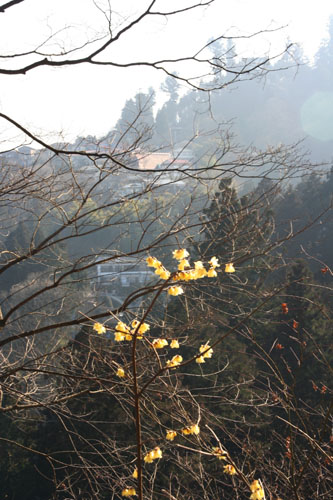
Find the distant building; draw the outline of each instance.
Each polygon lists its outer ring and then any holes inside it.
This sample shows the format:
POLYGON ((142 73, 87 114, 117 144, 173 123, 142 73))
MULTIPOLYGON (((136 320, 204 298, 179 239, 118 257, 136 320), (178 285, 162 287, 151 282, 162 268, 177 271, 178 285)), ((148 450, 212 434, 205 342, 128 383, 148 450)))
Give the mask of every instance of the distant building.
MULTIPOLYGON (((150 283, 156 281, 156 276, 146 264, 144 260, 134 257, 119 257, 113 260, 105 262, 100 262, 108 258, 108 255, 100 255, 96 262, 96 273, 94 277, 94 281, 97 295, 100 300, 115 308, 120 306, 129 295, 139 289, 144 287, 150 283)), ((141 298, 130 305, 130 309, 139 307, 141 302, 141 298)))
POLYGON ((152 152, 152 153, 147 152, 145 153, 141 153, 136 155, 138 162, 138 166, 140 170, 153 170, 157 169, 159 165, 163 163, 168 164, 172 162, 172 157, 171 153, 152 152))

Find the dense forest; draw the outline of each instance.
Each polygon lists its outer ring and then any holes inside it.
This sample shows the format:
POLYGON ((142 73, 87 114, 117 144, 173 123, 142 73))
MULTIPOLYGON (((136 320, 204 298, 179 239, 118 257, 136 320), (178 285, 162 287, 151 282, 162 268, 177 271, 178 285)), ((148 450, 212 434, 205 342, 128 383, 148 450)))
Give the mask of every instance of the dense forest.
POLYGON ((232 40, 219 39, 211 43, 213 73, 204 81, 206 91, 185 88, 178 75, 168 76, 162 87, 166 101, 156 110, 154 88, 128 99, 114 128, 104 137, 80 137, 72 144, 59 143, 41 148, 23 147, 1 153, 1 288, 0 465, 2 498, 13 500, 109 500, 128 496, 149 499, 179 499, 324 500, 332 497, 333 433, 332 375, 333 359, 332 328, 333 225, 332 208, 333 179, 332 154, 333 139, 333 20, 329 39, 320 48, 312 65, 304 60, 301 49, 289 48, 278 62, 266 62, 262 78, 245 77, 231 87, 223 63, 233 72, 242 65, 232 40), (143 161, 153 160, 153 167, 140 168, 143 161))

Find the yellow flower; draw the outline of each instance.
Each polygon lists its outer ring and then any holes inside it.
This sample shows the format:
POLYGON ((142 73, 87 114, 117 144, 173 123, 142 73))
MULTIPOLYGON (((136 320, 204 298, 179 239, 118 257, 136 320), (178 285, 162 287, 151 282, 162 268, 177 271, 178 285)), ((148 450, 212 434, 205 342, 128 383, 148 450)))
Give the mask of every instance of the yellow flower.
POLYGON ((191 279, 199 279, 207 276, 207 272, 205 268, 203 267, 202 267, 194 270, 191 275, 191 279))
POLYGON ((116 326, 116 330, 114 333, 114 337, 116 342, 120 342, 126 340, 124 339, 128 340, 132 340, 132 336, 130 334, 130 329, 126 324, 121 321, 119 321, 116 326), (130 336, 130 338, 128 339, 128 336, 130 336))
POLYGON ((193 270, 190 270, 182 272, 182 278, 184 281, 188 281, 196 279, 197 274, 195 270, 191 269, 193 270))
POLYGON ((200 433, 200 429, 198 425, 197 424, 193 424, 191 427, 191 433, 197 435, 200 433))
POLYGON ((173 441, 176 436, 177 436, 177 432, 172 430, 168 430, 166 434, 166 439, 170 441, 173 441))
POLYGON ((146 258, 146 262, 149 267, 154 267, 154 266, 156 259, 155 257, 149 256, 146 258))
POLYGON ((251 492, 254 492, 261 488, 260 484, 258 480, 254 480, 251 484, 250 486, 251 492))
POLYGON ((182 434, 186 435, 190 435, 191 433, 190 427, 187 427, 181 430, 182 434))
POLYGON ((169 288, 168 289, 168 294, 174 296, 176 296, 184 293, 184 291, 182 287, 178 286, 173 286, 169 288))
POLYGON ((133 320, 131 325, 134 331, 136 328, 137 328, 140 323, 138 320, 133 320))
POLYGON ((118 332, 127 333, 129 332, 129 328, 126 324, 121 321, 119 321, 116 326, 116 329, 118 332))
POLYGON ((125 488, 124 490, 123 488, 121 495, 125 497, 136 496, 137 494, 136 495, 136 490, 133 488, 125 488))
POLYGON ((227 263, 225 266, 225 272, 228 273, 234 273, 235 271, 235 267, 234 269, 233 263, 227 263))
POLYGON ((265 497, 264 491, 260 481, 259 480, 255 480, 251 483, 250 488, 252 493, 250 497, 250 500, 263 500, 265 497))
POLYGON ((234 466, 230 464, 226 464, 223 469, 226 474, 233 475, 237 474, 237 472, 234 466))
POLYGON ((152 343, 152 346, 156 349, 161 349, 166 346, 168 345, 168 341, 165 339, 154 339, 152 343))
POLYGON ((106 332, 106 329, 103 324, 102 324, 98 322, 95 322, 93 326, 93 330, 97 332, 98 334, 102 334, 106 332))
POLYGON ((177 249, 179 250, 174 250, 172 256, 173 254, 173 258, 177 260, 182 260, 188 257, 189 255, 188 251, 185 249, 177 249))
POLYGON ((163 269, 160 273, 160 278, 165 280, 169 279, 171 274, 170 273, 170 272, 163 268, 163 269))
POLYGON ((213 455, 218 457, 219 460, 226 460, 228 455, 226 451, 218 447, 213 447, 212 449, 213 455))
POLYGON ((193 424, 193 425, 187 427, 181 430, 183 431, 181 431, 184 435, 188 435, 193 434, 198 435, 200 433, 200 429, 198 425, 197 424, 193 424))
POLYGON ((166 366, 169 368, 175 367, 179 365, 183 360, 182 356, 180 355, 175 355, 172 359, 167 361, 166 366))
POLYGON ((188 281, 192 279, 195 275, 195 271, 193 270, 190 270, 186 271, 182 271, 176 274, 177 279, 175 279, 175 281, 180 280, 188 281))
POLYGON ((139 478, 138 477, 138 470, 139 469, 135 468, 132 474, 132 477, 135 479, 139 478))
POLYGON ((204 356, 198 356, 200 357, 196 358, 196 363, 200 364, 205 363, 204 356))
POLYGON ((170 348, 175 349, 179 348, 179 343, 177 339, 173 339, 170 344, 170 348))
MULTIPOLYGON (((150 328, 149 324, 145 323, 142 323, 139 327, 140 322, 137 320, 133 320, 132 323, 132 327, 131 334, 135 334, 137 335, 137 339, 141 340, 143 338, 142 335, 147 332, 150 328)), ((126 340, 132 340, 132 335, 127 335, 126 338, 126 340)))
MULTIPOLYGON (((128 341, 132 341, 133 337, 131 333, 129 333, 125 335, 125 340, 128 341)), ((137 338, 141 338, 143 337, 139 337, 137 338)))
POLYGON ((195 269, 203 269, 204 267, 202 261, 197 261, 193 263, 195 264, 194 265, 195 269))
POLYGON ((162 266, 157 267, 155 271, 155 274, 159 275, 161 279, 169 279, 170 275, 170 272, 165 269, 164 266, 160 265, 162 266))
POLYGON ((153 458, 156 459, 162 458, 162 452, 160 448, 158 447, 156 447, 152 450, 153 454, 153 458))
POLYGON ((125 338, 125 334, 121 332, 117 331, 113 333, 115 334, 114 335, 115 341, 119 342, 124 340, 125 338))
POLYGON ((121 378, 125 377, 125 373, 124 369, 119 367, 117 370, 116 375, 121 378))
POLYGON ((207 273, 207 276, 211 278, 216 277, 217 277, 217 273, 215 269, 214 268, 210 268, 207 273))
POLYGON ((199 348, 200 353, 203 353, 203 357, 206 358, 211 358, 213 353, 213 349, 211 348, 210 347, 208 342, 205 344, 200 346, 200 350, 199 348))
POLYGON ((139 330, 138 330, 140 334, 143 334, 147 332, 150 328, 149 324, 145 323, 142 323, 139 328, 139 330))
POLYGON ((187 259, 183 259, 179 262, 178 266, 178 270, 180 271, 184 271, 185 267, 190 267, 189 261, 187 259))
POLYGON ((144 462, 147 463, 152 463, 153 461, 152 452, 150 452, 144 456, 144 462))
POLYGON ((220 263, 219 265, 218 260, 216 257, 212 257, 209 262, 209 263, 212 268, 220 267, 220 263))
POLYGON ((137 333, 142 334, 146 333, 150 328, 150 325, 146 323, 142 323, 138 329, 138 331, 137 328, 140 323, 138 320, 134 320, 132 323, 132 329, 133 327, 132 333, 133 333, 137 330, 137 333))
POLYGON ((158 268, 158 267, 162 266, 162 263, 154 257, 149 256, 146 260, 147 265, 150 267, 158 268))
POLYGON ((145 455, 144 460, 147 463, 152 463, 154 459, 155 460, 161 458, 162 458, 162 452, 160 448, 159 447, 155 447, 155 448, 145 455))

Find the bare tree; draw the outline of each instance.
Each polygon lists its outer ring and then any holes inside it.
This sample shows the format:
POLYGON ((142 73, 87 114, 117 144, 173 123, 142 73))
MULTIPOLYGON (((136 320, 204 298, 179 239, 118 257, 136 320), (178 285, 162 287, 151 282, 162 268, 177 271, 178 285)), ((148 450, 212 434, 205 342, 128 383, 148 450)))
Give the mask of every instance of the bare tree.
MULTIPOLYGON (((276 236, 271 205, 281 191, 282 182, 308 172, 312 166, 298 145, 260 150, 236 146, 227 130, 209 148, 184 166, 179 163, 180 153, 168 156, 157 171, 142 170, 138 164, 151 155, 146 142, 148 130, 137 125, 150 103, 144 101, 122 132, 103 140, 69 145, 48 143, 4 112, 0 116, 42 147, 38 150, 19 148, 2 154, 0 196, 1 218, 1 274, 3 281, 1 304, 1 414, 15 425, 14 435, 2 433, 1 444, 37 460, 36 470, 51 484, 52 498, 117 498, 121 495, 143 498, 227 498, 276 498, 280 493, 300 500, 319 469, 322 480, 332 458, 323 441, 332 409, 327 403, 312 409, 296 395, 294 373, 290 381, 274 357, 277 340, 265 347, 252 331, 266 325, 268 313, 281 299, 284 315, 290 298, 282 300, 287 284, 277 285, 271 275, 286 264, 278 249, 296 233, 276 236), (275 417, 291 428, 287 441, 275 426, 273 447, 261 437, 275 417), (21 439, 20 429, 29 423, 48 436, 47 442, 21 439), (254 178, 263 183, 245 196, 237 197, 237 180, 254 178), (259 370, 254 364, 259 358, 263 364, 259 370), (191 260, 185 249, 191 248, 191 260)), ((120 62, 112 60, 110 49, 140 24, 156 16, 166 18, 211 5, 212 0, 161 11, 157 0, 146 4, 141 13, 119 25, 109 4, 102 12, 106 21, 106 32, 75 47, 47 50, 56 34, 33 50, 4 54, 0 73, 9 77, 35 71, 39 67, 76 66, 82 64, 156 68, 202 92, 266 74, 269 59, 244 61, 235 67, 226 67, 226 54, 207 56, 211 42, 186 58, 120 62), (187 76, 177 72, 177 63, 195 62, 197 74, 187 76), (221 71, 229 76, 222 84, 217 84, 221 71)), ((303 366, 303 349, 313 334, 307 331, 307 340, 298 338, 293 349, 299 366, 303 366)), ((317 362, 331 370, 320 346, 312 339, 317 362)), ((328 480, 317 491, 312 498, 323 498, 331 492, 328 480)), ((20 8, 20 1, 0 5, 0 13, 20 8)), ((194 136, 183 149, 201 139, 194 136)), ((330 390, 324 385, 320 389, 324 395, 330 390)), ((287 283, 304 282, 296 277, 287 283)))

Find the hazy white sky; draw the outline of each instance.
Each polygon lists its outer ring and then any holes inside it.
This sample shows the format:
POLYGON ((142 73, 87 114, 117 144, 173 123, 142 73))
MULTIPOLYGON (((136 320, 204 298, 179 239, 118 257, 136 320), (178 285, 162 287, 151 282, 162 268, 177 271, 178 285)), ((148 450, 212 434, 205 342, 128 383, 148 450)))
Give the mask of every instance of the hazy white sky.
MULTIPOLYGON (((311 60, 327 33, 329 18, 333 13, 333 2, 329 0, 318 0, 312 3, 301 0, 281 0, 277 2, 264 0, 217 0, 206 10, 198 10, 169 19, 154 16, 153 22, 145 21, 120 41, 109 54, 115 61, 145 60, 189 54, 197 50, 210 38, 225 34, 247 34, 267 28, 286 27, 277 33, 264 35, 250 46, 248 42, 238 47, 238 51, 244 56, 250 56, 253 51, 278 51, 283 49, 288 39, 301 45, 307 57, 311 60)), ((120 69, 85 66, 54 69, 42 68, 21 76, 0 76, 0 110, 47 139, 54 141, 60 130, 66 139, 71 140, 76 136, 89 134, 100 136, 108 132, 116 122, 126 99, 132 97, 138 89, 146 90, 150 86, 158 88, 164 77, 162 73, 147 69, 120 69)), ((14 6, 4 14, 0 14, 0 54, 30 50, 58 30, 67 29, 57 35, 49 48, 58 49, 62 44, 67 48, 78 42, 84 42, 88 37, 98 36, 107 28, 106 19, 102 11, 110 2, 113 13, 112 22, 119 25, 151 2, 147 0, 88 0, 26 0, 20 5, 14 6)), ((191 0, 158 0, 155 10, 163 10, 190 4, 191 0)), ((14 131, 0 123, 1 141, 5 140, 14 131)), ((0 66, 4 64, 0 58, 0 66)))

